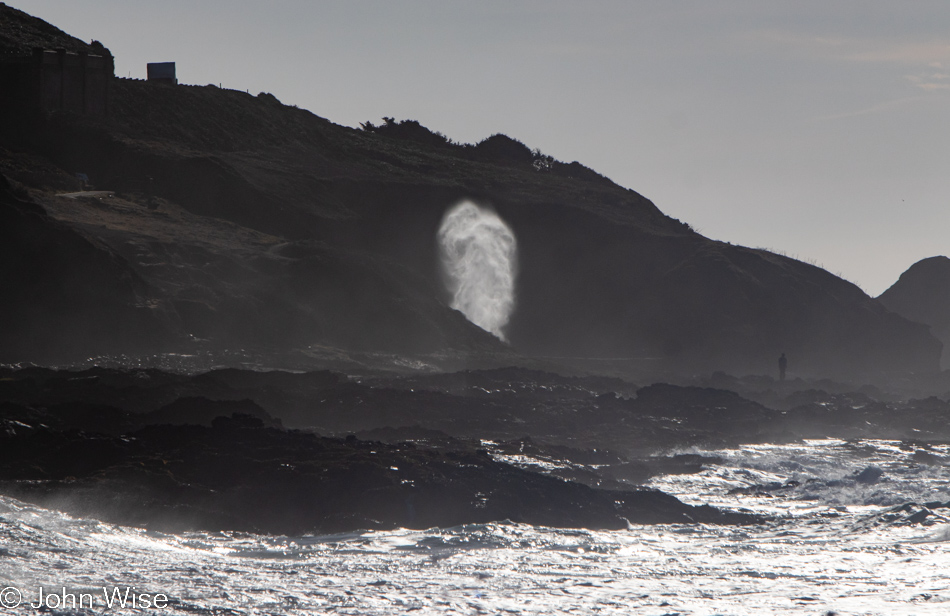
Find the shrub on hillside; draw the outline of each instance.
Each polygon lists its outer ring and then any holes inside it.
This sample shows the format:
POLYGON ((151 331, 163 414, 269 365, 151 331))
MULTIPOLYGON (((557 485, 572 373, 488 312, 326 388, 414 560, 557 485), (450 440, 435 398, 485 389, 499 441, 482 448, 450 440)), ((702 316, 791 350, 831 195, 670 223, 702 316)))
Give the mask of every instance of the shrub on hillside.
POLYGON ((363 131, 382 135, 391 138, 416 142, 433 146, 454 145, 446 136, 439 132, 432 131, 415 120, 403 120, 398 122, 392 117, 383 117, 383 124, 375 125, 370 121, 360 124, 363 131))

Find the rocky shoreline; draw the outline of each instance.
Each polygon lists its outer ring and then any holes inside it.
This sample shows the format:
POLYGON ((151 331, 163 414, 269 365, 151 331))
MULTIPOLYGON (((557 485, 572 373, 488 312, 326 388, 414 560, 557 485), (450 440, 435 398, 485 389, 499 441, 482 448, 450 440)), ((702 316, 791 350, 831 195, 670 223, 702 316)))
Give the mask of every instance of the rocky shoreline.
MULTIPOLYGON (((755 522, 755 516, 689 506, 664 493, 646 489, 605 490, 536 473, 493 460, 486 450, 437 451, 410 443, 392 444, 348 438, 328 438, 305 432, 265 426, 261 418, 242 413, 215 417, 210 426, 155 424, 115 436, 76 428, 85 410, 64 405, 46 414, 6 404, 0 413, 5 430, 0 435, 0 490, 14 497, 81 516, 164 531, 229 530, 290 534, 341 532, 360 529, 423 528, 506 520, 544 526, 616 529, 631 523, 691 522, 737 524, 755 522), (70 428, 54 429, 58 413, 72 416, 70 428)), ((223 402, 211 406, 240 408, 244 402, 223 402)))
POLYGON ((75 371, 32 368, 0 371, 0 490, 17 498, 113 522, 166 530, 223 529, 278 533, 333 532, 364 528, 427 527, 504 520, 559 527, 622 528, 629 523, 751 523, 756 516, 686 505, 668 495, 641 487, 652 475, 697 472, 714 459, 679 452, 685 448, 733 447, 745 442, 776 442, 819 437, 899 439, 926 463, 942 464, 925 444, 950 440, 948 403, 938 398, 900 402, 876 400, 865 393, 833 393, 812 389, 757 394, 790 408, 775 410, 728 390, 658 384, 640 388, 615 378, 564 376, 519 368, 440 374, 352 378, 330 371, 299 373, 220 369, 192 376, 153 370, 94 369, 75 371))

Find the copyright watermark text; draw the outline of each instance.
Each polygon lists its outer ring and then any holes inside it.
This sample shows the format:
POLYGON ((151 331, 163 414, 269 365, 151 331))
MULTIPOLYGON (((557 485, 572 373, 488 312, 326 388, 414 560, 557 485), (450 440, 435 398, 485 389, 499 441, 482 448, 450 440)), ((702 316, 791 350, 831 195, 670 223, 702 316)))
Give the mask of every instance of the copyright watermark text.
POLYGON ((169 599, 165 593, 150 593, 140 592, 131 587, 103 587, 97 592, 70 592, 64 587, 57 589, 50 589, 41 586, 28 597, 18 588, 10 586, 0 590, 0 608, 13 609, 22 606, 37 609, 91 609, 95 607, 135 609, 162 609, 168 607, 169 599))

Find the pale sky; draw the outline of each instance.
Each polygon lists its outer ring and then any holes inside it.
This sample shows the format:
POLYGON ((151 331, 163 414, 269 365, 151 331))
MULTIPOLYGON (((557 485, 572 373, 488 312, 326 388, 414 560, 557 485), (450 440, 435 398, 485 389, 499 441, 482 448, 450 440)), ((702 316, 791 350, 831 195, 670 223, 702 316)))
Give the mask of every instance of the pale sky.
POLYGON ((779 251, 820 265, 877 296, 916 260, 950 252, 950 2, 837 1, 684 1, 672 2, 462 1, 161 0, 6 0, 8 4, 44 19, 81 39, 99 39, 115 53, 117 75, 144 78, 147 62, 176 61, 179 82, 269 93, 339 124, 354 126, 386 116, 415 120, 460 142, 476 142, 500 131, 565 162, 578 161, 653 200, 660 209, 715 239, 779 251))

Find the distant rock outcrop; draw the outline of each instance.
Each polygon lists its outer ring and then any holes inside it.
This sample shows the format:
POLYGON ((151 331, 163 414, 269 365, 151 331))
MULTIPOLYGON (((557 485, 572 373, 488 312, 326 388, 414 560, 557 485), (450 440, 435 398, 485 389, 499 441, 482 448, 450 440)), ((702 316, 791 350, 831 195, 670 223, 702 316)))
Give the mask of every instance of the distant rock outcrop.
POLYGON ((928 325, 935 336, 943 342, 942 367, 950 367, 950 258, 943 256, 935 256, 918 261, 902 274, 897 282, 884 292, 878 299, 887 309, 910 320, 928 325))

